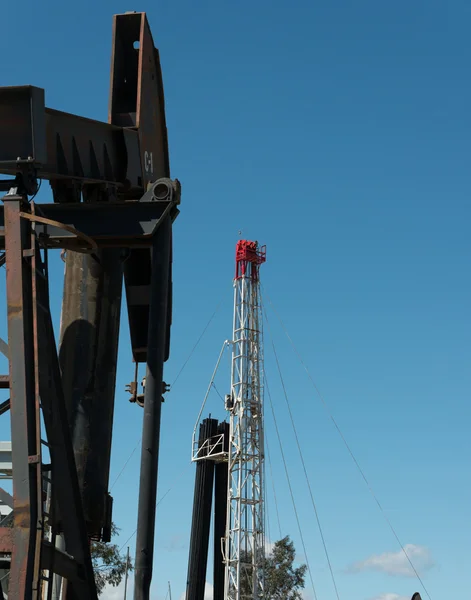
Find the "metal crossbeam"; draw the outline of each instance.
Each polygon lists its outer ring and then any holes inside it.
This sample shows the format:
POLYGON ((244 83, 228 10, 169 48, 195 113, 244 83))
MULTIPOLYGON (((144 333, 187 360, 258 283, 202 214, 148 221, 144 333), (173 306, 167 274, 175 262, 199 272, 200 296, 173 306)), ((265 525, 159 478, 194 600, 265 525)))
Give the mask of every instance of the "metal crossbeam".
POLYGON ((162 79, 158 54, 144 13, 128 13, 114 16, 109 120, 107 124, 45 107, 44 90, 31 86, 0 88, 0 172, 12 178, 0 180, 0 191, 7 192, 0 210, 0 263, 6 265, 8 320, 8 345, 0 338, 0 350, 9 360, 9 374, 0 376, 0 389, 10 389, 10 399, 0 404, 0 414, 10 414, 12 438, 11 454, 12 500, 5 491, 2 498, 12 504, 13 527, 0 527, 0 560, 9 577, 2 576, 1 593, 8 587, 8 600, 42 600, 45 592, 49 600, 58 575, 66 580, 62 600, 94 600, 97 596, 90 554, 90 539, 109 540, 112 501, 108 489, 122 283, 124 278, 134 360, 147 363, 136 562, 135 600, 148 600, 152 573, 163 366, 169 355, 172 302, 172 225, 179 212, 180 185, 170 177, 162 79), (47 252, 54 248, 66 249, 66 268, 59 352, 56 343, 49 300, 47 252), (38 179, 50 180, 54 204, 36 204, 27 198, 38 191, 38 179), (43 445, 49 454, 51 465, 43 465, 43 445), (57 535, 64 544, 65 552, 54 546, 57 535))

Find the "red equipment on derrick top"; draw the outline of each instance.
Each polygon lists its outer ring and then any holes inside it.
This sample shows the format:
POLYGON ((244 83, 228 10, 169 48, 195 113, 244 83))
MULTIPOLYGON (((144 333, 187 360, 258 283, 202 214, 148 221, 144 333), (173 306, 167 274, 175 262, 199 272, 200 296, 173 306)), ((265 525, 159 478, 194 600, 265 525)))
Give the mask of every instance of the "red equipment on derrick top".
POLYGON ((242 277, 249 276, 254 280, 258 280, 259 265, 264 263, 266 260, 266 245, 259 247, 258 242, 254 242, 245 240, 238 240, 236 247, 236 268, 235 279, 238 279, 242 277))

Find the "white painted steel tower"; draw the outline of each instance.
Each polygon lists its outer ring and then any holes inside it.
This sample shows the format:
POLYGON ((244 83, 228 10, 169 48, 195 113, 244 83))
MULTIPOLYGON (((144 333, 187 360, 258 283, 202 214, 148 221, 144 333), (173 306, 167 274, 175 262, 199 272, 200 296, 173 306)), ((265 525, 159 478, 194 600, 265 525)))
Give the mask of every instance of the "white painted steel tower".
POLYGON ((225 551, 225 600, 257 600, 264 597, 263 563, 265 554, 264 521, 264 435, 263 394, 263 346, 259 275, 259 266, 266 261, 266 248, 258 246, 257 242, 239 240, 236 249, 236 270, 234 284, 234 318, 232 352, 231 393, 226 399, 226 406, 230 415, 230 433, 228 463, 229 474, 227 519, 225 551))

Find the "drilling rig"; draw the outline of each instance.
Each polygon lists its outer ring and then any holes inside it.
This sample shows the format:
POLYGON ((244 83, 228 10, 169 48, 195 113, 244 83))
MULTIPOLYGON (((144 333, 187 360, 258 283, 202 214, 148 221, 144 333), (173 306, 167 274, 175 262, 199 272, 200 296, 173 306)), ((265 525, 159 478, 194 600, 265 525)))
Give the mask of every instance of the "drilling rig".
POLYGON ((90 553, 90 540, 110 541, 112 500, 108 490, 122 288, 124 284, 134 362, 146 364, 146 383, 143 404, 142 446, 135 570, 135 600, 148 600, 152 575, 161 403, 164 390, 163 366, 169 355, 172 302, 172 224, 179 213, 180 185, 170 174, 163 90, 159 53, 155 47, 145 13, 114 15, 108 123, 100 122, 45 107, 45 90, 30 86, 0 88, 0 172, 10 177, 0 181, 0 191, 6 192, 0 210, 0 262, 6 265, 6 292, 8 312, 8 344, 0 339, 0 350, 9 360, 9 374, 0 378, 10 395, 0 413, 10 413, 13 497, 0 490, 0 496, 11 502, 12 521, 0 524, 0 550, 2 567, 1 594, 10 600, 49 600, 58 598, 58 586, 63 600, 95 600, 97 595, 90 553), (59 349, 57 349, 49 298, 48 251, 58 248, 65 252, 65 276, 59 349), (50 182, 53 202, 34 202, 41 181, 50 182))
POLYGON ((264 487, 263 374, 263 352, 262 319, 259 278, 259 267, 266 259, 266 247, 259 248, 257 243, 242 240, 237 243, 234 303, 234 320, 232 346, 231 394, 226 399, 226 407, 230 415, 228 469, 229 473, 227 521, 225 551, 225 599, 230 600, 254 600, 263 597, 264 521, 264 487))
POLYGON ((214 600, 257 600, 264 597, 263 565, 265 556, 264 473, 263 354, 263 332, 259 273, 260 265, 266 261, 266 249, 251 241, 239 240, 236 247, 236 268, 234 280, 234 311, 232 340, 224 342, 216 367, 194 430, 192 444, 192 459, 197 464, 186 600, 203 600, 208 550, 212 495, 212 484, 214 476, 214 571, 213 578, 214 600), (224 351, 228 347, 232 347, 231 374, 231 393, 225 397, 225 407, 229 414, 229 424, 209 418, 199 422, 224 351))

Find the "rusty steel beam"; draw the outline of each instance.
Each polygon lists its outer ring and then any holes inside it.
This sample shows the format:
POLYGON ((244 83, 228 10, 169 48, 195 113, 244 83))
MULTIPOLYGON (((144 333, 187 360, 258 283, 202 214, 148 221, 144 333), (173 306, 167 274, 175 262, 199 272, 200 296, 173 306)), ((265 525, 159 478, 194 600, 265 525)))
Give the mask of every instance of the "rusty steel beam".
POLYGON ((9 593, 13 599, 33 598, 37 595, 39 584, 39 556, 41 540, 41 533, 38 491, 42 482, 40 440, 38 435, 39 409, 35 377, 35 361, 33 311, 33 295, 31 273, 27 263, 25 254, 31 253, 30 224, 20 219, 22 198, 17 196, 4 197, 7 298, 9 360, 13 478, 14 511, 13 548, 10 577, 9 593))
POLYGON ((123 275, 123 251, 119 248, 102 250, 93 256, 67 251, 64 284, 60 340, 60 359, 64 392, 73 439, 75 458, 88 533, 93 539, 102 540, 103 529, 110 530, 111 517, 108 513, 108 491, 114 403, 123 275))
POLYGON ((13 528, 9 527, 0 527, 0 553, 5 554, 11 554, 13 547, 13 528))
MULTIPOLYGON (((113 48, 109 120, 116 125, 137 127, 140 141, 142 170, 147 182, 170 177, 170 170, 163 85, 159 54, 155 47, 147 20, 140 13, 115 15, 113 27, 113 48), (137 44, 139 48, 139 54, 135 48, 137 44)), ((149 294, 151 274, 151 257, 149 249, 133 249, 124 265, 125 286, 131 342, 134 360, 138 362, 145 362, 147 358, 147 336, 149 321, 149 294)), ((169 276, 168 325, 166 348, 170 345, 171 301, 172 287, 170 270, 169 276)), ((168 349, 165 354, 165 360, 168 360, 168 349)))
POLYGON ((0 376, 0 387, 10 387, 10 400, 0 407, 0 413, 11 409, 13 469, 13 514, 15 526, 10 532, 0 530, 0 547, 12 551, 9 599, 40 598, 42 569, 63 575, 66 600, 95 600, 96 594, 88 538, 108 539, 111 518, 108 485, 122 283, 124 277, 133 359, 147 364, 136 559, 136 599, 148 598, 152 573, 163 366, 169 355, 172 296, 172 223, 178 214, 179 184, 171 181, 160 61, 144 12, 114 16, 109 115, 108 124, 46 108, 43 89, 30 86, 0 88, 0 171, 14 179, 0 181, 0 191, 9 191, 0 210, 0 265, 6 261, 9 347, 0 339, 0 351, 9 356, 9 376, 0 376), (67 248, 60 350, 58 357, 49 304, 47 268, 39 248, 67 248), (41 472, 40 407, 42 411, 51 463, 51 515, 47 516, 55 534, 63 534, 66 553, 59 553, 44 541, 43 482, 41 472), (49 180, 55 204, 28 204, 27 197, 37 191, 37 178, 49 180))
POLYGON ((38 293, 38 312, 37 321, 38 357, 37 366, 43 418, 47 434, 49 452, 51 459, 52 489, 60 518, 59 527, 64 536, 66 551, 80 564, 84 574, 83 582, 73 584, 73 592, 82 599, 96 599, 96 591, 86 527, 83 517, 83 509, 75 460, 65 401, 62 380, 49 303, 48 278, 47 271, 44 264, 38 264, 36 278, 38 293))
MULTIPOLYGON (((61 325, 61 361, 65 394, 73 436, 75 456, 89 536, 100 540, 110 529, 108 489, 121 300, 124 258, 128 264, 125 269, 128 310, 133 347, 146 348, 149 313, 150 247, 152 241, 149 235, 148 248, 132 251, 125 256, 117 249, 104 249, 91 256, 67 252, 61 325), (132 285, 136 272, 143 273, 148 287, 132 285)), ((113 23, 112 62, 110 87, 109 126, 136 133, 140 152, 121 152, 114 158, 125 155, 133 159, 133 173, 138 177, 136 182, 128 172, 126 180, 128 189, 117 189, 121 197, 140 186, 142 194, 147 186, 158 178, 169 175, 169 165, 162 82, 159 57, 145 15, 137 13, 115 16, 113 23)), ((94 202, 86 205, 100 208, 118 245, 122 248, 124 235, 110 217, 109 190, 97 190, 94 202)), ((128 229, 130 224, 129 205, 122 211, 118 205, 114 213, 127 214, 121 224, 128 229)), ((138 218, 134 220, 138 236, 142 227, 142 206, 138 218)), ((102 221, 94 215, 95 224, 102 227, 102 221)), ((79 231, 86 231, 88 223, 82 223, 79 231)), ((156 224, 154 220, 148 233, 152 234, 156 224)), ((141 351, 137 359, 146 360, 141 351)))
POLYGON ((76 598, 84 600, 97 598, 88 541, 83 520, 79 489, 65 407, 59 366, 49 306, 47 272, 37 249, 30 222, 22 218, 22 213, 29 208, 24 199, 18 196, 6 196, 4 200, 5 212, 5 243, 6 251, 8 318, 13 475, 14 523, 9 595, 14 600, 26 598, 40 599, 43 533, 42 484, 39 402, 40 398, 52 467, 52 486, 68 553, 74 557, 83 573, 83 579, 71 583, 71 589, 76 598))
POLYGON ((37 176, 42 179, 55 180, 71 180, 83 184, 111 184, 140 192, 144 189, 139 157, 139 139, 136 131, 119 127, 45 107, 44 90, 32 86, 0 87, 0 172, 7 174, 16 175, 18 171, 18 165, 29 165, 37 169, 37 176))
POLYGON ((33 274, 37 291, 37 359, 36 366, 43 417, 47 436, 51 465, 53 509, 57 509, 59 520, 54 515, 53 526, 63 532, 66 552, 76 560, 83 575, 81 579, 69 582, 71 597, 75 598, 95 600, 97 595, 86 527, 83 517, 83 509, 72 443, 71 433, 69 429, 60 369, 49 302, 48 275, 46 266, 37 251, 36 256, 36 268, 33 274))
POLYGON ((71 582, 76 584, 77 582, 84 583, 85 580, 82 568, 73 557, 62 551, 57 549, 49 541, 43 541, 42 556, 42 567, 49 570, 51 563, 54 567, 54 572, 71 582))
POLYGON ((162 177, 169 177, 170 172, 164 97, 159 51, 155 48, 149 25, 144 13, 127 13, 114 16, 113 28, 111 80, 109 111, 109 122, 116 126, 137 128, 141 153, 140 157, 144 189, 151 182, 162 177))
MULTIPOLYGON (((83 572, 78 563, 69 555, 57 549, 48 541, 44 540, 42 544, 41 565, 42 569, 49 569, 52 563, 54 566, 54 571, 58 574, 72 582, 80 581, 84 581, 83 572)), ((9 527, 0 527, 0 554, 11 554, 13 550, 13 528, 9 527)))
MULTIPOLYGON (((55 202, 79 203, 81 199, 92 202, 105 198, 112 201, 139 198, 151 183, 170 174, 164 95, 159 54, 155 47, 145 13, 128 13, 114 16, 113 31, 109 124, 46 108, 44 104, 44 90, 30 86, 0 88, 0 172, 15 175, 29 167, 35 169, 38 177, 50 180, 55 202)), ((150 249, 134 248, 125 262, 124 275, 129 308, 128 314, 134 359, 138 362, 146 362, 146 337, 148 325, 148 304, 145 293, 140 294, 140 290, 148 289, 150 281, 150 249)), ((171 321, 171 302, 169 302, 169 324, 171 321)), ((118 235, 110 245, 116 245, 118 235)))
POLYGON ((80 192, 89 193, 92 186, 105 185, 118 188, 110 194, 125 197, 137 197, 146 191, 147 184, 161 177, 169 176, 169 161, 162 78, 159 55, 155 47, 145 13, 114 15, 113 26, 111 84, 109 111, 109 124, 45 107, 45 90, 32 86, 0 87, 0 172, 13 175, 26 165, 34 167, 39 178, 51 180, 57 201, 80 201, 80 192))
MULTIPOLYGON (((167 206, 168 202, 133 202, 104 203, 106 202, 86 204, 87 203, 42 204, 38 205, 38 211, 45 218, 58 224, 47 224, 39 222, 35 225, 35 229, 39 236, 45 235, 59 247, 68 247, 72 249, 76 246, 83 248, 84 242, 71 228, 92 238, 99 248, 146 248, 148 253, 152 243, 152 235, 164 210, 167 206), (66 226, 70 229, 62 228, 59 223, 66 226)), ((4 209, 0 204, 0 248, 4 248, 4 209)), ((178 209, 173 207, 171 213, 173 220, 178 214, 178 209)))

